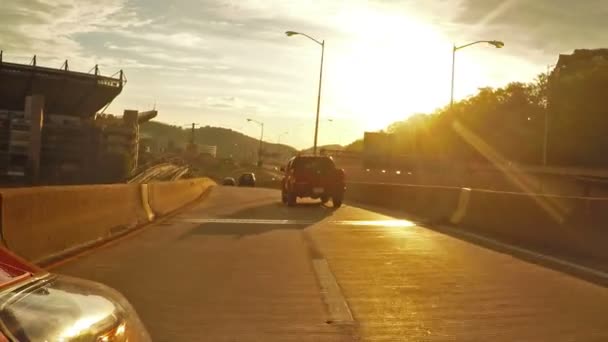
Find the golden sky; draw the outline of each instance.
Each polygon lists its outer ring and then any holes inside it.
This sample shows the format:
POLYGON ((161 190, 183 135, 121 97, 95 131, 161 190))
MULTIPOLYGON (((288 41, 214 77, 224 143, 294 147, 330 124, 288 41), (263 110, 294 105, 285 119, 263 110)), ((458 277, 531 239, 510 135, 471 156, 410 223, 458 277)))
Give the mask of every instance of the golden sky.
POLYGON ((567 0, 378 0, 374 1, 248 0, 103 0, 5 0, 0 3, 0 44, 5 60, 26 63, 37 53, 39 65, 59 67, 67 57, 73 70, 87 71, 97 62, 105 75, 124 68, 129 83, 109 111, 117 114, 128 108, 146 110, 156 104, 159 111, 158 121, 182 125, 191 122, 234 129, 257 137, 258 127, 245 121, 249 117, 265 122, 267 140, 274 141, 285 132, 280 141, 302 148, 312 145, 320 55, 320 46, 302 36, 286 37, 283 31, 296 30, 326 41, 325 66, 319 144, 347 143, 361 136, 364 130, 376 130, 416 112, 429 112, 448 103, 450 87, 451 49, 453 43, 462 44, 477 40, 504 40, 505 48, 499 50, 487 45, 476 45, 458 52, 456 74, 456 98, 464 98, 484 86, 500 86, 512 81, 529 81, 556 61, 559 53, 569 53, 576 48, 594 48, 606 43, 605 20, 608 16, 608 0, 571 1, 567 0))

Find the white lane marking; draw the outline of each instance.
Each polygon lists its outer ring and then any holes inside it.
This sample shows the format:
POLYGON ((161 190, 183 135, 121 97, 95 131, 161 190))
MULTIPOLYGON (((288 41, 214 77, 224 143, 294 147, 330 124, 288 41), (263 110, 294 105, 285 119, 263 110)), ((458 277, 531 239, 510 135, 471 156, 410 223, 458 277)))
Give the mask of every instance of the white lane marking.
POLYGON ((269 219, 247 219, 225 218, 202 218, 198 219, 181 219, 180 222, 191 223, 207 223, 230 224, 255 224, 278 225, 309 225, 315 223, 315 221, 309 220, 291 220, 269 219))
MULTIPOLYGON (((199 224, 206 223, 231 224, 253 224, 276 225, 310 225, 321 222, 321 221, 307 220, 270 219, 250 219, 228 218, 185 218, 178 221, 188 223, 195 223, 199 224)), ((365 226, 401 227, 412 227, 417 225, 411 221, 403 220, 396 220, 334 220, 322 221, 323 223, 327 224, 342 225, 365 226)))
POLYGON ((313 266, 321 288, 321 293, 324 301, 327 306, 331 322, 332 323, 350 323, 354 322, 352 314, 344 297, 338 284, 325 259, 313 259, 313 266))
POLYGON ((371 226, 394 227, 412 227, 416 226, 416 223, 406 220, 393 219, 395 220, 343 220, 329 221, 328 223, 332 224, 341 225, 366 226, 371 226))
POLYGON ((440 226, 441 229, 451 232, 457 235, 459 234, 465 236, 491 244, 508 250, 513 251, 541 260, 556 264, 589 274, 608 281, 608 273, 606 272, 594 269, 561 259, 551 256, 536 252, 520 247, 508 244, 486 237, 472 233, 446 226, 440 226))

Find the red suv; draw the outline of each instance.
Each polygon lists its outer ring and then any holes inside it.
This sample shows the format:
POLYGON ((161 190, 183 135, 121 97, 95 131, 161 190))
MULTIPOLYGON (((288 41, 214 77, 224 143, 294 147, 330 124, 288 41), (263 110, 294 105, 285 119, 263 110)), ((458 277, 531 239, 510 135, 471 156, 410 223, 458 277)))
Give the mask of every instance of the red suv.
POLYGON ((322 203, 326 203, 331 197, 334 207, 339 208, 343 201, 345 189, 345 175, 343 169, 337 169, 332 159, 326 156, 296 156, 289 160, 286 167, 280 169, 286 174, 283 178, 281 186, 282 192, 282 201, 290 206, 295 206, 298 197, 310 197, 315 199, 320 198, 322 203))

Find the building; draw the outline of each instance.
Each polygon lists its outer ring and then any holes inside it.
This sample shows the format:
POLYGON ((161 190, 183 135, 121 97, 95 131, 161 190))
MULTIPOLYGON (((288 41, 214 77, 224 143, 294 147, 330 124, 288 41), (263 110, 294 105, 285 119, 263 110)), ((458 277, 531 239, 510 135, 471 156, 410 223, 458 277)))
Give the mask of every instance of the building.
POLYGON ((608 86, 608 49, 596 49, 594 50, 576 50, 571 54, 562 54, 549 78, 548 84, 547 149, 547 159, 549 164, 567 166, 608 167, 608 160, 605 155, 608 148, 608 136, 605 131, 608 126, 608 101, 606 97, 608 86))
POLYGON ((217 156, 217 146, 207 145, 200 145, 198 149, 198 152, 202 155, 208 155, 214 158, 218 157, 217 156))
POLYGON ((19 178, 19 182, 42 184, 89 183, 117 180, 107 178, 108 160, 110 155, 122 154, 125 165, 120 166, 127 173, 126 166, 133 170, 137 164, 138 126, 141 118, 148 119, 156 113, 141 116, 137 111, 125 111, 123 118, 111 118, 97 114, 108 106, 122 91, 125 81, 122 70, 113 77, 102 76, 96 66, 91 73, 69 71, 67 60, 60 70, 38 66, 34 57, 31 64, 26 65, 6 62, 0 52, 0 139, 0 177, 6 182, 19 178))

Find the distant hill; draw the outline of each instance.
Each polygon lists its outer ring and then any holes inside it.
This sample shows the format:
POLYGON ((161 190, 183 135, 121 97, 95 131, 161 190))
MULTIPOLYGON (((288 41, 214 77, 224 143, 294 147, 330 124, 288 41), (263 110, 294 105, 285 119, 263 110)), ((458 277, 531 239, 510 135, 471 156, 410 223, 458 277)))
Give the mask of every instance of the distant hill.
MULTIPOLYGON (((221 158, 231 157, 237 161, 242 161, 253 162, 257 160, 257 156, 259 145, 259 140, 229 129, 217 127, 206 126, 195 129, 194 138, 195 145, 212 145, 217 146, 217 156, 221 158)), ((170 143, 179 148, 184 148, 189 142, 191 138, 191 129, 187 128, 182 128, 158 122, 151 121, 145 123, 140 126, 140 134, 152 140, 158 146, 168 147, 170 143)), ((285 160, 298 152, 292 147, 287 145, 279 144, 264 143, 264 150, 266 154, 276 154, 274 159, 285 160)), ((270 156, 265 159, 271 159, 270 156)))
MULTIPOLYGON (((331 144, 329 145, 318 146, 317 148, 319 152, 322 149, 332 150, 336 150, 340 151, 344 149, 344 146, 337 144, 331 144)), ((303 150, 299 151, 302 153, 313 153, 313 147, 310 147, 310 148, 303 150)))

